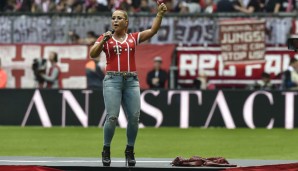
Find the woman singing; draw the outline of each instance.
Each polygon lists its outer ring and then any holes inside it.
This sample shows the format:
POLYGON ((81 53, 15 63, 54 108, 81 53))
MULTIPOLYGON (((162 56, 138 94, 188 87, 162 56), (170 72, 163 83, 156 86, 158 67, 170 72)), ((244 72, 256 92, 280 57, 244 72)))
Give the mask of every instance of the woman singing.
POLYGON ((127 145, 125 151, 126 164, 129 166, 135 166, 136 162, 134 155, 134 149, 135 141, 137 136, 140 112, 140 90, 138 76, 136 71, 135 56, 135 49, 137 45, 149 39, 156 34, 160 27, 163 16, 167 10, 166 5, 162 2, 158 7, 158 11, 156 16, 150 29, 139 32, 131 33, 127 33, 129 21, 127 13, 121 10, 116 10, 112 15, 111 23, 113 31, 109 31, 101 35, 97 40, 91 49, 90 54, 91 58, 97 58, 103 50, 106 55, 107 66, 106 67, 106 75, 103 82, 103 92, 105 107, 107 114, 104 126, 104 141, 102 155, 102 161, 104 166, 110 166, 111 161, 110 156, 110 146, 115 130, 116 124, 120 109, 120 105, 122 104, 128 119, 127 132, 127 145))

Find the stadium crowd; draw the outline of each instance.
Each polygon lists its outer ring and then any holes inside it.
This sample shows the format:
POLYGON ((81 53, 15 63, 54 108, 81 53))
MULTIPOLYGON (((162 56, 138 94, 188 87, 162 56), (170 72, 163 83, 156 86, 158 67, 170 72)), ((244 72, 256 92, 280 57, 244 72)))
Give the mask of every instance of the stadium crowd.
MULTIPOLYGON (((43 13, 86 13, 109 12, 121 9, 129 12, 130 13, 152 13, 156 12, 156 0, 0 0, 0 12, 20 12, 43 13)), ((240 12, 244 13, 265 12, 271 13, 284 12, 294 12, 297 10, 298 0, 164 0, 165 3, 170 12, 177 13, 204 13, 227 12, 240 12)))

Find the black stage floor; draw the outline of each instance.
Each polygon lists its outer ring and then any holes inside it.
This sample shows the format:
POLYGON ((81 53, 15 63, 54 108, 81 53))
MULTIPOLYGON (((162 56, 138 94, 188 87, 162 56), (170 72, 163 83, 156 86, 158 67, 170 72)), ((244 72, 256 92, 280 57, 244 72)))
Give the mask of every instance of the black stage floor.
MULTIPOLYGON (((137 158, 137 163, 135 167, 125 167, 125 162, 123 158, 112 158, 112 162, 110 167, 103 167, 100 158, 73 158, 51 157, 8 157, 4 156, 0 158, 0 165, 25 165, 44 166, 63 170, 68 171, 99 171, 97 170, 106 171, 114 170, 129 171, 131 170, 134 171, 140 170, 145 171, 154 171, 158 170, 167 171, 178 171, 185 170, 189 171, 200 170, 224 170, 227 168, 213 167, 175 167, 170 164, 173 159, 167 158, 137 158)), ((278 164, 283 164, 294 163, 298 161, 292 160, 261 160, 227 159, 231 164, 235 164, 240 167, 253 166, 269 165, 278 164)))

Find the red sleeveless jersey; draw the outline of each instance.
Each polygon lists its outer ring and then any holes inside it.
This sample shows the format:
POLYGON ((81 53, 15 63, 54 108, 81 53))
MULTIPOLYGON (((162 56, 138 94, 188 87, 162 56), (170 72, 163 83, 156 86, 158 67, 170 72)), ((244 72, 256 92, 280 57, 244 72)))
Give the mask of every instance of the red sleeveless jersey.
MULTIPOLYGON (((105 52, 106 56, 106 62, 107 60, 106 67, 106 71, 116 71, 120 72, 121 71, 132 72, 136 71, 135 56, 135 49, 136 47, 139 43, 139 32, 135 32, 135 33, 126 34, 124 41, 121 42, 114 39, 114 37, 110 38, 106 43, 104 43, 103 51, 105 52)), ((95 43, 99 43, 103 38, 102 34, 97 40, 95 43)))

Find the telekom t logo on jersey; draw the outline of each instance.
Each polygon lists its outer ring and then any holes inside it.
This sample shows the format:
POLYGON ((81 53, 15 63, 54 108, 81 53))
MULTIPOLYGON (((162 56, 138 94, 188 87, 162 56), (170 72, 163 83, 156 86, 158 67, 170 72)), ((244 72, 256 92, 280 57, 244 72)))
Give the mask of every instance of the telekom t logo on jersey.
POLYGON ((122 53, 122 47, 120 45, 117 45, 113 46, 113 49, 116 54, 119 55, 122 53))

